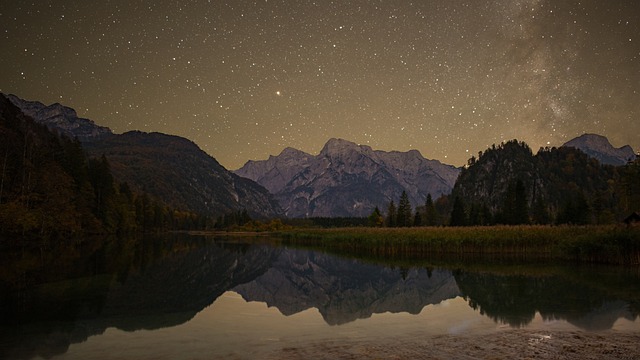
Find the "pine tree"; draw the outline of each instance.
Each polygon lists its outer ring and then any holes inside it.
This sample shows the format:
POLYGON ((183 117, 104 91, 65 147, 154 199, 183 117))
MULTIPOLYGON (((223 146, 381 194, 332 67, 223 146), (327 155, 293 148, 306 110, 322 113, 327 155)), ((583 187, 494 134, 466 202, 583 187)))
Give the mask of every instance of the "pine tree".
POLYGON ((414 218, 414 221, 413 226, 422 226, 422 217, 420 211, 416 210, 414 218))
POLYGON ((93 159, 89 161, 89 167, 88 172, 89 178, 94 190, 95 198, 94 211, 96 215, 103 223, 107 229, 114 230, 117 226, 117 221, 115 211, 115 200, 116 190, 114 180, 110 169, 110 165, 104 154, 100 159, 93 159))
POLYGON ((467 226, 467 218, 465 210, 465 206, 463 200, 457 195, 454 200, 453 209, 451 215, 450 226, 467 226))
POLYGON ((589 223, 590 213, 590 207, 583 192, 579 190, 573 193, 566 201, 561 209, 557 219, 557 224, 567 224, 584 225, 589 223))
POLYGON ((516 193, 515 189, 515 185, 512 181, 508 185, 503 204, 500 210, 500 215, 499 222, 503 224, 515 224, 516 193))
POLYGON ((392 200, 389 204, 387 212, 387 218, 386 223, 388 227, 396 227, 397 214, 397 210, 395 204, 392 200))
POLYGON ((533 223, 543 225, 549 224, 551 220, 548 208, 546 203, 541 197, 537 197, 533 205, 532 211, 533 223))
POLYGON ((423 224, 427 226, 433 226, 438 225, 439 221, 439 217, 432 198, 430 192, 427 196, 425 203, 425 217, 423 220, 423 224))
POLYGON ((378 207, 376 206, 372 213, 370 214, 368 218, 369 222, 369 225, 375 227, 379 227, 383 225, 384 223, 384 219, 378 207))
POLYGON ((621 173, 621 194, 620 204, 624 215, 640 210, 640 156, 635 159, 636 160, 630 161, 626 165, 620 169, 621 173))
POLYGON ((473 203, 470 208, 469 213, 468 224, 473 226, 478 225, 484 225, 484 221, 482 217, 481 207, 478 203, 473 203))
POLYGON ((397 227, 408 227, 412 225, 412 210, 410 202, 406 191, 403 191, 401 195, 400 201, 398 206, 397 217, 397 227))
POLYGON ((526 189, 523 182, 520 180, 518 180, 515 187, 514 220, 514 224, 529 224, 529 217, 528 204, 526 194, 526 189))
POLYGON ((515 182, 510 182, 508 186, 503 205, 500 222, 512 225, 529 223, 529 218, 528 205, 526 195, 526 189, 523 182, 520 179, 515 182))
POLYGON ((246 209, 243 209, 240 215, 239 224, 240 225, 245 225, 251 221, 253 221, 252 220, 246 209))

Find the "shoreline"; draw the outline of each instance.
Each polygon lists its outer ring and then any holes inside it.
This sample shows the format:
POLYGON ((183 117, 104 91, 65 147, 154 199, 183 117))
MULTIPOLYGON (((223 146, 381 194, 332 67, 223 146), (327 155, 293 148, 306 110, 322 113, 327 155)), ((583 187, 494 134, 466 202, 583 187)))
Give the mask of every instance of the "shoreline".
POLYGON ((640 227, 604 226, 560 226, 520 225, 514 226, 437 227, 379 228, 364 227, 360 228, 301 229, 279 233, 285 245, 296 245, 333 251, 354 256, 367 256, 383 258, 423 259, 436 256, 459 257, 487 257, 493 259, 510 259, 544 261, 569 261, 577 263, 608 264, 613 265, 640 266, 640 227))
POLYGON ((640 359, 640 331, 633 333, 610 331, 597 332, 514 329, 505 329, 494 333, 453 335, 439 335, 430 337, 406 339, 391 336, 383 340, 346 340, 338 339, 286 347, 269 354, 268 359, 277 359, 281 358, 294 359, 431 359, 582 359, 606 360, 611 359, 640 359))

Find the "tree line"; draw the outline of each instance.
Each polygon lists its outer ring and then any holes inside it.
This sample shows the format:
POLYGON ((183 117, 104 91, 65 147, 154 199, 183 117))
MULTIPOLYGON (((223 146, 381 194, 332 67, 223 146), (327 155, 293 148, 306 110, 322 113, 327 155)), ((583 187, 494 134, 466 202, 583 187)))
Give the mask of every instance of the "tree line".
POLYGON ((577 225, 618 223, 633 211, 640 211, 640 158, 632 159, 624 166, 616 167, 602 164, 575 148, 543 148, 534 156, 526 144, 515 140, 490 148, 484 152, 480 152, 478 158, 472 157, 458 179, 451 194, 442 196, 434 202, 429 193, 424 204, 413 209, 405 191, 397 202, 390 201, 384 213, 376 207, 368 218, 368 225, 380 227, 513 225, 530 224, 552 225, 569 224, 577 225))
POLYGON ((441 215, 448 211, 448 198, 444 196, 434 202, 432 195, 428 193, 424 205, 415 207, 415 212, 405 191, 403 191, 398 201, 398 206, 392 199, 389 203, 384 214, 377 206, 368 217, 368 225, 375 227, 402 227, 425 226, 438 226, 445 225, 446 216, 441 215))

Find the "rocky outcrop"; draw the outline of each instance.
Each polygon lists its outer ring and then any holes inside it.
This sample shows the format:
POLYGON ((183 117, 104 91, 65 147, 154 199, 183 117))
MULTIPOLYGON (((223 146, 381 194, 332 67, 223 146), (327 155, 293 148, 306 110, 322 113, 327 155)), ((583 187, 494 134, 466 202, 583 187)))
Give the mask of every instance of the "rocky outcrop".
POLYGON ((14 95, 7 95, 8 99, 28 116, 32 118, 37 122, 44 124, 50 129, 54 130, 70 138, 76 137, 81 141, 87 141, 104 137, 113 133, 109 128, 97 125, 91 120, 79 117, 74 109, 62 105, 58 103, 47 105, 37 101, 29 101, 21 99, 14 95))
POLYGON ((271 156, 265 161, 248 161, 241 170, 236 171, 237 174, 257 182, 263 186, 273 194, 279 193, 294 176, 308 167, 313 156, 302 151, 287 147, 277 156, 271 156))
POLYGON ((234 173, 253 180, 264 186, 274 194, 289 217, 360 217, 369 215, 376 206, 383 210, 391 200, 398 202, 402 191, 406 191, 412 204, 416 206, 423 204, 428 194, 435 198, 450 192, 459 173, 458 168, 425 158, 416 150, 405 152, 394 151, 390 152, 376 151, 368 146, 360 145, 341 139, 330 139, 325 145, 318 155, 314 156, 295 149, 287 148, 278 156, 272 156, 266 161, 250 161, 234 173))

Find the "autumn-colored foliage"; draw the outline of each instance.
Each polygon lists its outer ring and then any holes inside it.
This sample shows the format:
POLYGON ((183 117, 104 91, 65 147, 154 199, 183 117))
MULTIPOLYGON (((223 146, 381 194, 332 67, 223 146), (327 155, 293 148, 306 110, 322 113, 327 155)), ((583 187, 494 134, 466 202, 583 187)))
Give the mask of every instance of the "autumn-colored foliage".
POLYGON ((88 158, 80 142, 55 134, 25 115, 4 97, 0 97, 0 246, 14 246, 30 239, 65 238, 95 233, 109 233, 183 228, 192 229, 206 226, 206 219, 195 214, 171 209, 156 200, 149 199, 145 194, 133 194, 127 184, 117 184, 112 176, 109 163, 106 158, 88 158))

